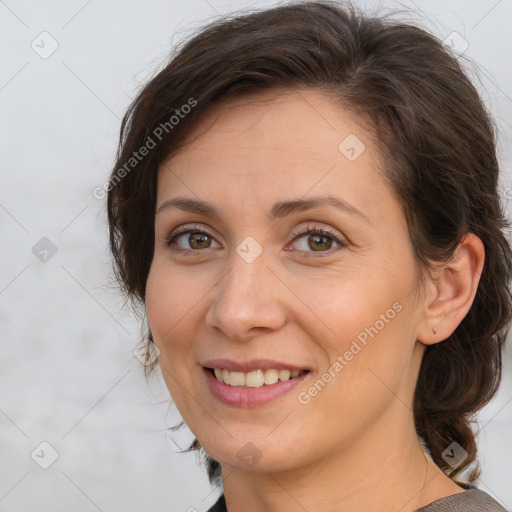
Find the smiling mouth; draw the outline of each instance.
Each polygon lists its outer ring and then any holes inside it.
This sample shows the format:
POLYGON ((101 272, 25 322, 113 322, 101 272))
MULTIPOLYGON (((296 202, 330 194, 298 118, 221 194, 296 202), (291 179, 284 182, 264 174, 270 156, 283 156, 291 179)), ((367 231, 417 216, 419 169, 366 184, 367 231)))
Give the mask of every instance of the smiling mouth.
POLYGON ((291 380, 309 372, 309 370, 302 370, 272 369, 258 370, 247 372, 230 371, 225 369, 217 368, 206 368, 211 374, 215 376, 218 381, 228 385, 236 387, 257 388, 291 380))

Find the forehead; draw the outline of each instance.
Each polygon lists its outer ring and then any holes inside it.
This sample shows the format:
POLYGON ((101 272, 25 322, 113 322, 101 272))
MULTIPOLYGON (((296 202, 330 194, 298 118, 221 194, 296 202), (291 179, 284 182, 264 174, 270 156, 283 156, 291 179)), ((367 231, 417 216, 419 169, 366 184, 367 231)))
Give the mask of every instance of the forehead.
POLYGON ((209 108, 182 144, 159 168, 158 193, 159 199, 168 199, 169 191, 174 195, 191 194, 201 197, 231 199, 242 193, 260 201, 303 196, 310 193, 333 192, 350 197, 353 202, 362 204, 368 195, 379 196, 386 192, 387 185, 382 178, 378 151, 369 133, 355 116, 343 109, 324 93, 309 88, 266 92, 228 99, 209 108), (235 187, 234 196, 229 193, 235 187))
POLYGON ((197 160, 212 158, 212 154, 204 155, 213 149, 252 160, 264 151, 266 157, 270 148, 276 158, 304 151, 311 157, 315 157, 332 163, 340 157, 339 144, 349 134, 368 140, 368 133, 359 123, 356 117, 339 106, 325 93, 312 89, 294 89, 292 90, 272 90, 227 99, 208 108, 193 130, 188 135, 179 149, 173 153, 172 159, 177 162, 184 153, 189 159, 193 150, 197 160))

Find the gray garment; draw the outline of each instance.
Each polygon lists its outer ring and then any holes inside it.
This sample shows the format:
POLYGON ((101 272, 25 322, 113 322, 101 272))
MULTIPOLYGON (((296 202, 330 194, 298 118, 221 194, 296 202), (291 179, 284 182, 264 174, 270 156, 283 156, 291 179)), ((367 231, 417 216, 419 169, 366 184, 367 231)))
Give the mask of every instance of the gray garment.
MULTIPOLYGON (((416 512, 509 512, 485 492, 470 484, 457 483, 466 489, 464 492, 437 500, 415 511, 416 512)), ((208 512, 227 512, 224 495, 221 495, 219 499, 215 504, 208 512)))
POLYGON ((463 492, 437 500, 417 510, 416 512, 509 512, 490 496, 485 492, 474 487, 471 487, 463 492))

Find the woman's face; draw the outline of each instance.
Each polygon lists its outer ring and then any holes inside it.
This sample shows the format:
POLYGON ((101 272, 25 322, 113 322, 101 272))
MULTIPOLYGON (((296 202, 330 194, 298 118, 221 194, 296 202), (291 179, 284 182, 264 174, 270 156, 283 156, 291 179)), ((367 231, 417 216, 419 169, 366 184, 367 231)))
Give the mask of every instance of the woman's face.
POLYGON ((376 148, 369 135, 352 116, 319 92, 306 89, 234 99, 212 108, 181 149, 159 167, 154 257, 147 282, 146 308, 165 381, 178 410, 207 453, 223 464, 252 470, 277 471, 300 467, 360 445, 371 451, 372 443, 384 443, 392 428, 411 423, 411 403, 424 346, 415 340, 423 315, 417 293, 418 283, 406 223, 400 206, 384 179, 376 148))

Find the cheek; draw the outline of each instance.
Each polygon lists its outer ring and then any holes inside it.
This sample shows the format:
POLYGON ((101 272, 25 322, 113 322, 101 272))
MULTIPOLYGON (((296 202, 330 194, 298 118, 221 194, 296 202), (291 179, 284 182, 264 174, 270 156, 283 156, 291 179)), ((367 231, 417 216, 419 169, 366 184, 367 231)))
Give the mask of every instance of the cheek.
POLYGON ((402 370, 407 358, 407 344, 401 316, 403 310, 398 313, 392 307, 386 308, 385 306, 371 311, 365 308, 360 311, 352 308, 353 316, 341 316, 338 330, 341 334, 333 339, 328 345, 324 347, 328 357, 328 366, 321 371, 345 375, 343 386, 350 386, 354 392, 354 386, 376 379, 378 374, 387 379, 394 379, 394 373, 402 370))
POLYGON ((194 292, 194 287, 189 285, 190 281, 181 278, 180 274, 159 264, 153 264, 150 270, 146 285, 146 311, 150 327, 156 344, 162 350, 168 350, 169 341, 173 341, 172 345, 177 349, 179 341, 184 339, 183 330, 186 326, 189 319, 194 313, 194 308, 198 309, 200 300, 199 292, 194 292))
POLYGON ((297 295, 303 299, 302 314, 296 316, 305 332, 309 332, 312 338, 320 341, 330 355, 339 355, 350 349, 352 341, 357 340, 361 346, 373 339, 383 339, 392 330, 403 315, 403 305, 400 299, 403 295, 400 289, 391 282, 379 278, 366 269, 348 269, 339 269, 336 276, 326 276, 322 279, 315 279, 314 283, 304 281, 300 283, 296 281, 293 285, 297 295))
POLYGON ((299 391, 297 411, 304 414, 312 429, 322 429, 326 437, 334 439, 340 436, 348 441, 368 425, 372 423, 399 397, 405 402, 407 397, 403 389, 410 364, 410 354, 413 348, 407 349, 406 333, 409 328, 405 309, 402 304, 390 302, 389 307, 367 301, 352 302, 352 307, 344 313, 339 314, 336 326, 337 336, 331 336, 321 349, 329 360, 319 370, 313 381, 299 391))
POLYGON ((191 370, 194 365, 189 337, 186 332, 187 320, 189 321, 193 312, 189 302, 194 298, 189 296, 176 278, 176 274, 167 269, 162 269, 157 266, 152 266, 146 284, 146 313, 155 344, 160 349, 159 364, 165 382, 173 401, 182 414, 187 415, 191 405, 188 401, 189 397, 183 390, 191 390, 191 370))
MULTIPOLYGON (((411 320, 410 302, 407 297, 409 286, 396 280, 383 279, 361 272, 352 272, 352 277, 338 280, 336 284, 322 288, 324 293, 316 292, 310 296, 317 318, 310 311, 302 317, 302 328, 315 342, 316 360, 321 362, 318 368, 319 378, 326 383, 325 387, 320 383, 316 388, 330 390, 325 393, 325 399, 343 403, 350 409, 353 405, 357 410, 359 398, 379 401, 389 394, 386 384, 392 389, 398 389, 403 374, 407 369, 414 343, 413 324, 411 320)), ((316 396, 317 391, 310 389, 305 393, 316 396)), ((305 287, 301 293, 307 293, 305 287)))

